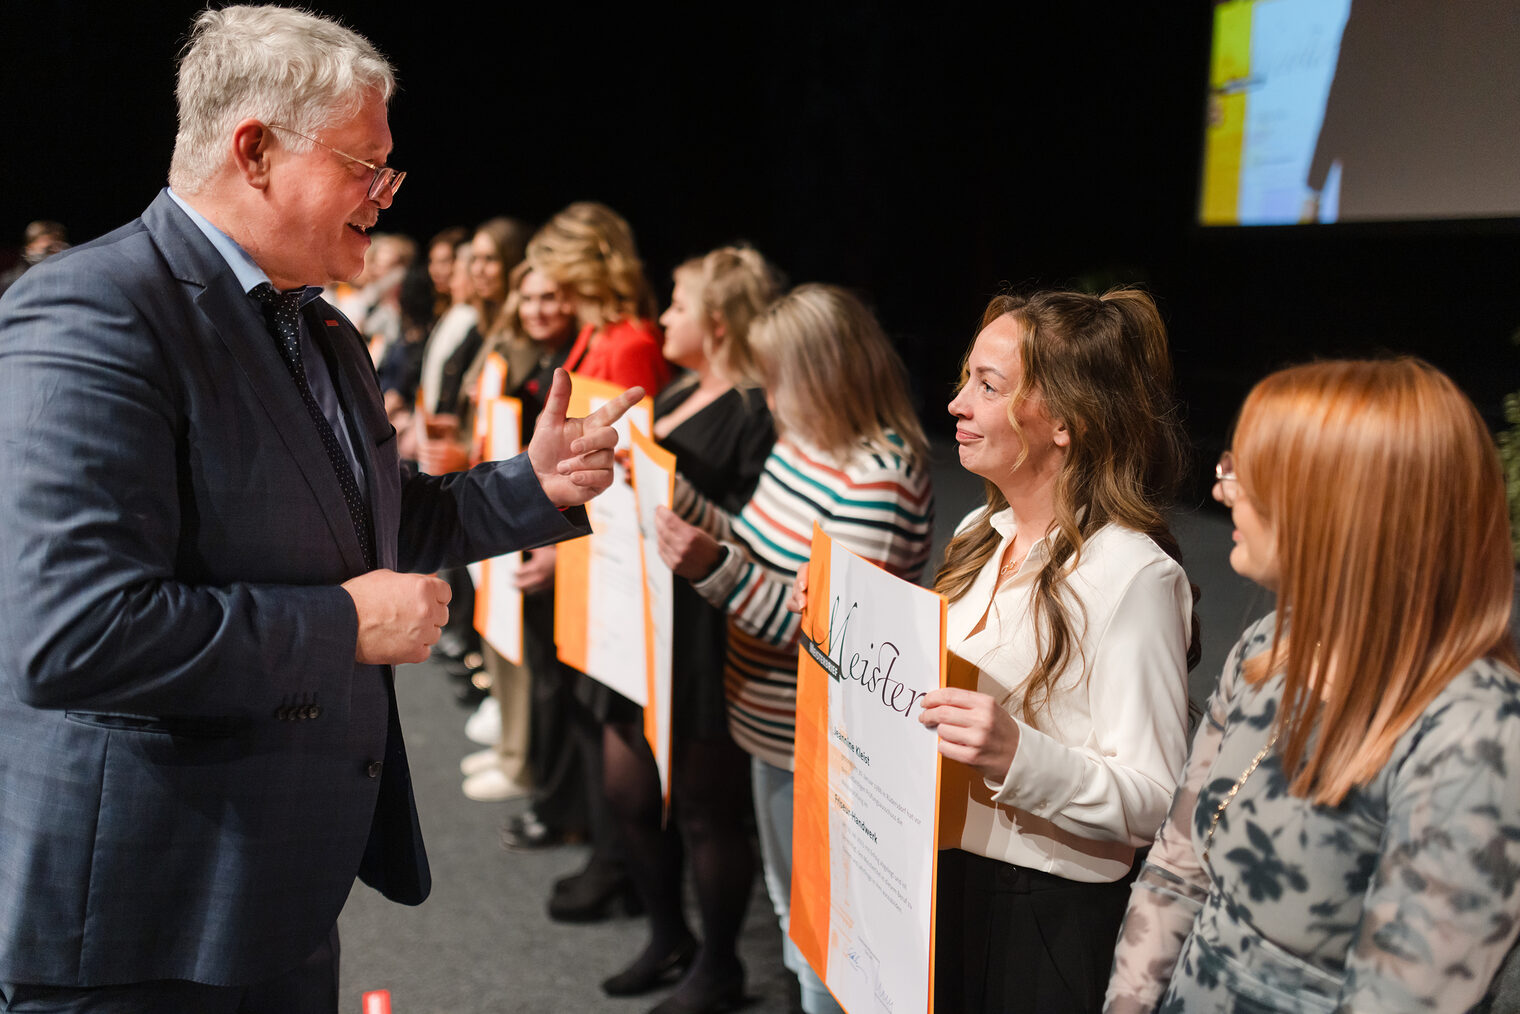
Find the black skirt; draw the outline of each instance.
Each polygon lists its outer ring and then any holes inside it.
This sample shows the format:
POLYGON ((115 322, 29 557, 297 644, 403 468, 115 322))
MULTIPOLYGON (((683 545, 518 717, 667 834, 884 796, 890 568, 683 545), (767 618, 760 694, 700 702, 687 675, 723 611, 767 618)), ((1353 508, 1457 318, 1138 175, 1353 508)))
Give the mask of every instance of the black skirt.
POLYGON ((939 852, 936 910, 935 1014, 973 1014, 980 1011, 1007 1014, 1099 1014, 1112 965, 1114 948, 1140 858, 1128 876, 1114 883, 1079 882, 953 849, 939 852))

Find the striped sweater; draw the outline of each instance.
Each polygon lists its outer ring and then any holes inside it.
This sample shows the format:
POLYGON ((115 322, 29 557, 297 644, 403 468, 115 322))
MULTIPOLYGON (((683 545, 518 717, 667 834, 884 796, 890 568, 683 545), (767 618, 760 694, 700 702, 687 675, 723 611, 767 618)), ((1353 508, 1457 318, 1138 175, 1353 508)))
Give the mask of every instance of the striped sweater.
POLYGON ((783 438, 773 447, 753 496, 737 516, 731 516, 679 483, 675 504, 678 513, 728 545, 730 550, 717 570, 694 586, 709 602, 728 611, 730 619, 725 679, 731 733, 740 747, 774 766, 792 769, 794 747, 798 618, 785 607, 795 575, 808 562, 813 522, 841 545, 903 578, 917 581, 927 561, 932 539, 932 494, 928 465, 864 447, 841 468, 817 450, 783 438))

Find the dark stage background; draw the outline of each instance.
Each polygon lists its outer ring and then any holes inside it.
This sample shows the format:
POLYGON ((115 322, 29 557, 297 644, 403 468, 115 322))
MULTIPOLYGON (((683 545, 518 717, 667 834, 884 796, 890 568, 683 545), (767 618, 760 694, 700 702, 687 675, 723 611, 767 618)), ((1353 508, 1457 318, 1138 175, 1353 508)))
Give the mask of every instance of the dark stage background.
MULTIPOLYGON (((1008 3, 941 9, 790 0, 733 6, 314 3, 368 35, 398 65, 403 89, 392 105, 393 162, 411 175, 381 227, 425 239, 440 227, 508 213, 536 224, 573 199, 601 199, 631 220, 656 289, 668 296, 669 269, 685 257, 737 238, 749 239, 796 280, 841 282, 868 295, 908 361, 932 432, 950 432, 943 406, 981 306, 998 287, 1142 282, 1156 293, 1172 329, 1174 352, 1201 475, 1213 461, 1240 396, 1268 368, 1313 356, 1386 350, 1417 352, 1453 374, 1497 426, 1502 394, 1520 386, 1520 351, 1509 340, 1520 326, 1520 231, 1516 222, 1202 231, 1194 223, 1211 4, 1008 3)), ((9 126, 0 135, 0 245, 16 245, 27 220, 56 217, 84 240, 134 217, 163 183, 173 138, 173 57, 198 3, 163 0, 126 5, 82 0, 3 0, 0 81, 9 126)))

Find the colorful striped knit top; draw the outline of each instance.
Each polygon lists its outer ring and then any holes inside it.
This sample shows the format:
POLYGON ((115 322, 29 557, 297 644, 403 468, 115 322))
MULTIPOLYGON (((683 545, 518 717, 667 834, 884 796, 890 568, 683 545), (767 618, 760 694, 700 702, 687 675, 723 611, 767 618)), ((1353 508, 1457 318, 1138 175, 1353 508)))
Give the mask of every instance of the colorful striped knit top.
POLYGON ((931 549, 933 501, 928 462, 910 462, 898 453, 863 447, 842 466, 820 451, 784 438, 774 445, 752 498, 734 518, 679 483, 674 506, 680 515, 727 544, 730 550, 715 572, 694 586, 710 602, 729 611, 730 620, 725 678, 731 734, 740 747, 776 767, 793 768, 798 618, 785 607, 796 573, 809 559, 813 522, 849 550, 908 580, 919 580, 931 549))

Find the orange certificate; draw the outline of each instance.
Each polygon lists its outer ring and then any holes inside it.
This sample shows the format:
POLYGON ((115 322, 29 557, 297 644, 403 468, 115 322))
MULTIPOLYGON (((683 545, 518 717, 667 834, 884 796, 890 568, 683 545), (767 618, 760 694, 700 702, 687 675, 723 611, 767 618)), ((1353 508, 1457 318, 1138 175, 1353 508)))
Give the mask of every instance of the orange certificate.
POLYGON ((917 721, 921 697, 945 683, 945 604, 939 595, 893 576, 839 546, 815 525, 798 671, 790 937, 847 1011, 930 1011, 939 760, 936 735, 917 721))
MULTIPOLYGON (((522 665, 522 593, 517 589, 514 579, 521 562, 521 552, 513 552, 472 564, 469 569, 475 585, 475 603, 474 624, 484 640, 501 655, 516 664, 522 665)), ((517 398, 497 397, 482 401, 477 406, 477 423, 484 419, 484 425, 477 428, 484 435, 475 443, 484 461, 504 460, 515 456, 520 450, 522 427, 522 405, 517 398)))
MULTIPOLYGON (((611 487, 591 501, 586 508, 594 534, 559 544, 556 561, 555 638, 560 659, 642 706, 648 703, 645 633, 644 581, 636 500, 625 470, 620 467, 611 487)), ((571 373, 572 389, 568 414, 583 417, 622 393, 623 387, 571 373)), ((617 424, 619 452, 631 448, 630 425, 652 432, 652 401, 647 398, 630 408, 617 424)))

